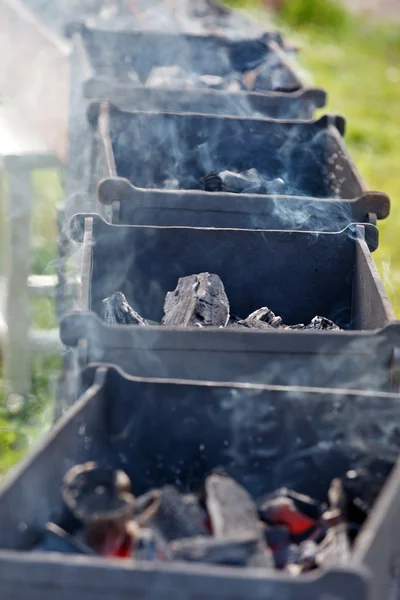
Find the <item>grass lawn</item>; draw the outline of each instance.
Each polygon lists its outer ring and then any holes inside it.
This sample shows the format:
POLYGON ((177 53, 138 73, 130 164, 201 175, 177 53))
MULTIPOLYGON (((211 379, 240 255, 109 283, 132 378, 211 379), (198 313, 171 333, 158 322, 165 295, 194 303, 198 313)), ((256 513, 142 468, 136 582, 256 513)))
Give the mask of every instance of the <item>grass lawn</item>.
MULTIPOLYGON (((400 317, 400 241, 398 237, 400 229, 400 24, 376 21, 372 22, 351 16, 330 0, 287 0, 281 20, 276 23, 287 37, 301 44, 298 62, 303 71, 303 78, 307 83, 324 87, 328 90, 328 105, 320 113, 328 112, 343 115, 347 122, 345 140, 356 164, 370 190, 386 192, 391 198, 391 214, 388 219, 379 223, 380 235, 380 246, 374 257, 397 315, 400 317)), ((260 4, 257 0, 249 1, 232 0, 226 4, 257 10, 260 4)), ((264 10, 256 13, 261 21, 264 10)))
MULTIPOLYGON (((374 256, 395 309, 400 318, 400 241, 397 237, 400 223, 400 26, 392 23, 369 22, 348 15, 329 0, 287 0, 281 20, 277 24, 288 38, 301 43, 302 48, 298 59, 307 83, 325 87, 329 94, 329 102, 325 111, 341 114, 347 118, 346 142, 359 169, 370 189, 388 192, 392 201, 392 215, 380 225, 380 247, 374 256)), ((0 476, 20 458, 35 438, 43 432, 50 422, 53 381, 60 363, 55 360, 35 361, 32 397, 28 407, 7 407, 3 401, 0 379, 0 476)), ((60 198, 60 187, 55 175, 51 173, 36 173, 35 178, 37 193, 34 230, 35 246, 33 271, 40 274, 54 272, 56 253, 55 206, 60 198)), ((33 302, 32 309, 37 326, 53 327, 54 319, 52 301, 41 300, 33 302)), ((258 10, 261 2, 232 0, 226 4, 258 10)), ((264 10, 256 15, 259 22, 265 19, 266 29, 272 25, 264 10)))

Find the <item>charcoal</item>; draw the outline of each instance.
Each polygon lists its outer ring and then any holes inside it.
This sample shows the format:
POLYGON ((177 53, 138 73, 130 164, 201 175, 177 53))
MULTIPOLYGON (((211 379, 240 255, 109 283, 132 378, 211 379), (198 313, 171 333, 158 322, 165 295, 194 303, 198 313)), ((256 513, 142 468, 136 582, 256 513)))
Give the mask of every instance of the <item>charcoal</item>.
POLYGON ((137 504, 142 506, 144 511, 140 514, 136 506, 135 510, 134 517, 139 524, 144 526, 153 528, 168 542, 178 539, 208 535, 206 524, 194 514, 193 507, 187 502, 185 502, 184 496, 175 488, 171 486, 165 486, 159 490, 155 490, 138 499, 137 504))
POLYGON ((230 325, 230 326, 237 327, 245 327, 249 329, 267 330, 269 329, 270 330, 274 329, 272 326, 267 323, 263 321, 254 319, 255 320, 249 320, 245 319, 247 320, 239 320, 236 322, 230 325))
POLYGON ((220 539, 213 537, 194 537, 173 542, 169 545, 173 559, 189 562, 199 562, 203 563, 236 566, 246 566, 256 553, 258 546, 258 538, 245 537, 234 539, 220 539))
POLYGON ((265 323, 270 326, 274 328, 279 327, 282 323, 282 318, 276 315, 267 307, 262 307, 249 315, 245 320, 245 322, 260 322, 265 323))
POLYGON ((297 564, 300 554, 299 547, 294 544, 288 544, 290 545, 283 546, 274 551, 273 554, 275 565, 277 569, 283 569, 290 565, 297 564))
POLYGON ((333 330, 339 331, 341 330, 334 322, 324 317, 316 316, 311 321, 308 325, 303 324, 287 325, 284 326, 285 329, 294 330, 304 330, 327 331, 335 331, 333 330))
POLYGON ((203 178, 202 176, 201 182, 205 191, 210 192, 219 192, 223 191, 223 186, 222 181, 218 174, 214 172, 208 172, 203 178))
POLYGON ((318 544, 313 541, 306 540, 296 547, 290 546, 290 551, 288 554, 288 559, 285 566, 286 571, 293 575, 297 575, 312 570, 316 567, 319 548, 318 544))
MULTIPOLYGON (((309 496, 297 492, 288 488, 279 488, 265 500, 269 500, 277 498, 288 498, 293 502, 297 510, 314 521, 318 521, 327 508, 326 504, 317 501, 309 496)), ((262 513, 262 507, 261 509, 261 515, 262 513)))
POLYGON ((351 555, 350 542, 348 537, 346 524, 339 517, 340 511, 336 511, 330 511, 331 515, 326 520, 336 524, 334 524, 328 528, 326 535, 324 539, 319 546, 315 561, 316 565, 325 567, 340 564, 346 565, 350 563, 351 555), (336 515, 336 519, 332 518, 336 515))
POLYGON ((259 512, 261 518, 269 525, 283 525, 287 527, 292 536, 296 536, 304 534, 313 529, 316 525, 316 519, 310 517, 298 509, 294 501, 288 497, 283 495, 268 499, 261 505, 259 512))
POLYGON ((244 174, 232 172, 227 170, 223 171, 218 174, 222 182, 223 190, 227 192, 238 193, 262 193, 263 183, 258 173, 254 168, 244 174))
POLYGON ((223 475, 213 474, 207 478, 205 484, 206 500, 206 504, 211 523, 213 535, 218 538, 231 538, 243 536, 247 536, 259 538, 262 531, 260 525, 257 508, 253 500, 246 490, 232 479, 223 475))
POLYGON ((319 316, 315 316, 307 327, 308 329, 312 329, 324 331, 340 330, 340 328, 332 321, 324 317, 319 316))
POLYGON ((185 277, 179 279, 176 289, 172 292, 167 293, 164 306, 165 315, 162 320, 162 325, 179 326, 188 326, 192 325, 223 327, 227 325, 229 317, 229 302, 223 284, 218 275, 207 273, 202 273, 185 277))
POLYGON ((162 537, 155 530, 147 528, 139 528, 135 538, 135 544, 134 557, 138 560, 148 561, 163 560, 167 560, 171 559, 171 554, 169 550, 168 545, 162 537))
POLYGON ((100 467, 95 462, 89 462, 82 465, 77 465, 69 470, 64 479, 62 490, 62 495, 66 505, 76 518, 84 522, 131 518, 135 499, 130 492, 130 480, 124 472, 100 467))
POLYGON ((348 471, 341 480, 345 497, 345 505, 343 509, 344 514, 347 520, 354 525, 362 525, 370 512, 394 463, 389 464, 385 464, 383 469, 379 468, 377 471, 370 468, 364 467, 348 471))
POLYGON ((282 525, 278 526, 269 526, 265 525, 264 530, 264 537, 267 544, 272 550, 276 550, 290 544, 290 533, 288 528, 282 525))
POLYGON ((225 83, 223 78, 218 76, 212 75, 201 75, 198 79, 200 85, 205 85, 203 86, 212 89, 216 89, 220 90, 225 88, 225 83))
POLYGON ((151 88, 164 87, 176 87, 178 86, 184 88, 191 87, 185 70, 175 64, 174 66, 154 67, 150 73, 144 86, 151 88))
POLYGON ((102 313, 103 319, 106 323, 113 324, 138 325, 143 326, 147 326, 150 324, 138 314, 128 303, 124 294, 120 292, 117 292, 102 301, 102 313))

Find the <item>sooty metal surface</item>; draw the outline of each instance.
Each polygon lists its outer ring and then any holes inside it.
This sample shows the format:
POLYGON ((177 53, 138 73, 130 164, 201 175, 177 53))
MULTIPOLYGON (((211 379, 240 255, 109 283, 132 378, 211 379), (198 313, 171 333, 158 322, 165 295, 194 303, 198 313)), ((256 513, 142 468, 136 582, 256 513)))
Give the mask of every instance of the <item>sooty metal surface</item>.
POLYGON ((323 233, 282 231, 130 226, 109 225, 97 216, 77 215, 72 221, 71 230, 75 240, 85 240, 83 254, 89 258, 82 272, 82 285, 90 291, 90 301, 86 307, 101 315, 101 301, 117 291, 124 293, 131 306, 146 319, 160 322, 163 316, 164 299, 168 291, 174 290, 180 277, 206 272, 217 274, 223 282, 231 307, 231 313, 242 319, 262 306, 267 306, 282 318, 286 324, 307 323, 318 313, 335 322, 339 327, 371 329, 385 325, 391 312, 378 275, 370 271, 372 260, 363 237, 365 229, 372 249, 376 249, 377 229, 371 225, 348 228, 338 233, 323 233), (371 278, 372 311, 363 312, 363 287, 371 278))
POLYGON ((311 119, 314 109, 324 107, 326 100, 326 92, 318 88, 306 88, 293 70, 275 34, 265 34, 257 40, 234 41, 215 36, 194 36, 145 32, 123 31, 115 32, 83 27, 73 37, 75 50, 86 67, 83 79, 77 69, 73 75, 83 85, 85 98, 93 100, 108 100, 128 110, 188 112, 206 114, 225 114, 241 116, 250 116, 258 113, 274 118, 294 118, 311 119), (185 89, 177 82, 174 89, 143 87, 152 68, 159 66, 179 65, 185 68, 188 76, 207 74, 213 74, 221 77, 232 76, 234 69, 243 70, 246 65, 251 68, 262 60, 265 64, 265 74, 263 78, 263 92, 202 89, 199 81, 192 80, 193 89, 185 89), (141 76, 138 82, 128 76, 131 69, 141 76))
POLYGON ((282 331, 262 332, 251 330, 215 329, 119 326, 106 325, 93 313, 77 312, 66 316, 61 324, 61 339, 66 346, 79 347, 79 358, 82 365, 92 362, 109 362, 119 366, 132 375, 151 377, 173 377, 187 379, 227 381, 247 381, 281 385, 327 386, 333 388, 344 387, 372 390, 399 390, 399 367, 396 358, 400 344, 400 324, 396 322, 374 331, 317 332, 313 331, 282 331))
MULTIPOLYGON (((56 521, 63 518, 60 494, 62 478, 73 463, 93 460, 126 471, 132 482, 135 496, 167 482, 185 490, 196 489, 213 467, 223 466, 256 498, 280 485, 290 486, 322 498, 331 479, 362 463, 364 456, 381 452, 390 454, 391 431, 399 426, 398 395, 355 391, 246 386, 192 382, 130 379, 113 369, 93 368, 84 374, 85 387, 93 383, 81 400, 63 419, 37 450, 0 490, 0 547, 11 549, 28 550, 48 520, 56 521), (36 502, 23 490, 40 487, 41 493, 36 502)), ((279 596, 320 600, 330 596, 343 600, 366 598, 368 583, 364 569, 364 558, 375 550, 376 540, 386 541, 382 557, 367 565, 379 584, 371 598, 377 600, 385 596, 379 595, 390 583, 390 562, 393 546, 386 532, 396 532, 399 524, 394 512, 398 505, 399 473, 396 469, 360 534, 360 540, 347 568, 339 567, 298 579, 280 574, 209 567, 197 569, 191 565, 157 564, 151 567, 139 561, 126 572, 126 561, 75 560, 69 556, 34 556, 26 554, 0 554, 1 586, 18 584, 22 600, 31 600, 41 587, 51 584, 52 590, 60 588, 62 600, 73 591, 81 599, 79 587, 84 582, 85 593, 96 594, 97 588, 128 598, 144 589, 156 598, 175 598, 178 588, 188 598, 248 598, 250 585, 252 597, 272 600, 279 596), (24 579, 12 576, 23 567, 24 579)))
POLYGON ((97 178, 116 175, 127 178, 139 188, 162 188, 166 179, 176 178, 185 189, 187 178, 200 182, 201 178, 211 171, 218 172, 226 170, 242 172, 254 168, 266 179, 282 178, 284 185, 283 194, 320 197, 357 198, 365 191, 365 187, 350 157, 341 137, 344 131, 344 121, 341 117, 326 116, 316 121, 304 122, 164 113, 127 112, 106 104, 100 106, 95 104, 90 107, 89 118, 93 124, 98 123, 103 145, 99 147, 97 178))
POLYGON ((101 300, 118 290, 123 292, 138 312, 157 321, 161 317, 166 292, 174 289, 179 277, 202 271, 216 272, 224 282, 233 313, 246 315, 263 305, 276 308, 288 323, 307 322, 316 314, 323 314, 340 325, 358 330, 341 332, 225 330, 210 328, 192 328, 176 329, 164 327, 107 326, 95 314, 79 313, 68 315, 61 324, 61 339, 67 347, 80 346, 82 363, 108 361, 118 365, 133 375, 223 381, 232 380, 384 390, 398 387, 397 348, 400 342, 400 331, 397 323, 390 324, 395 317, 365 242, 348 230, 335 234, 314 234, 299 232, 182 229, 170 228, 112 227, 96 218, 87 217, 84 250, 85 259, 82 274, 83 291, 82 310, 101 311, 101 300), (116 233, 109 238, 110 229, 116 233))
MULTIPOLYGON (((104 206, 99 208, 109 222, 117 224, 168 226, 174 226, 262 229, 285 229, 327 231, 339 231, 351 223, 366 222, 375 218, 382 219, 388 216, 390 208, 390 199, 383 193, 367 192, 355 200, 322 199, 306 197, 280 196, 265 196, 261 198, 254 194, 217 193, 212 195, 192 190, 182 190, 171 192, 167 190, 152 191, 135 187, 127 179, 109 178, 100 182, 98 189, 98 199, 104 206), (114 204, 110 209, 105 207, 114 204)), ((81 212, 81 207, 77 201, 76 212, 81 212)))
POLYGON ((267 33, 260 38, 233 40, 213 35, 193 35, 145 31, 107 31, 81 26, 81 33, 89 61, 96 74, 118 79, 122 77, 126 79, 130 71, 137 73, 144 84, 154 67, 179 66, 189 73, 212 75, 225 77, 234 72, 242 73, 255 68, 264 63, 271 66, 271 87, 293 91, 300 88, 301 84, 296 74, 282 62, 278 44, 271 40, 271 35, 267 33))

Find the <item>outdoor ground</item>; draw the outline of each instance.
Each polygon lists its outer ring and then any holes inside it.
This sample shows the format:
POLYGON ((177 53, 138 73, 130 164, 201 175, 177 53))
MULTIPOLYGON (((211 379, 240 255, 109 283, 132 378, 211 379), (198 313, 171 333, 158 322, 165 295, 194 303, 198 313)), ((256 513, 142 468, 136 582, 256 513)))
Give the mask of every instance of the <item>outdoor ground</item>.
MULTIPOLYGON (((400 0, 384 0, 377 9, 378 0, 358 1, 346 0, 352 7, 374 5, 374 19, 369 19, 351 16, 329 0, 286 0, 281 17, 275 21, 288 38, 301 43, 302 49, 298 57, 305 81, 326 88, 329 93, 329 103, 325 111, 341 114, 347 118, 346 142, 359 169, 370 189, 388 192, 392 201, 392 215, 380 225, 380 247, 374 256, 390 297, 400 318, 400 149, 400 23, 393 19, 391 9, 400 5, 400 0), (386 16, 386 22, 379 19, 386 16)), ((0 478, 14 462, 20 458, 38 436, 42 435, 51 420, 52 399, 59 361, 37 361, 34 366, 33 394, 28 406, 22 408, 6 406, 0 395, 0 478)), ((55 226, 55 204, 60 198, 60 187, 53 173, 38 173, 35 178, 38 199, 36 205, 34 271, 38 273, 53 273, 56 257, 55 226)), ((39 326, 48 327, 55 323, 51 301, 40 300, 33 306, 35 321, 39 326)), ((226 4, 256 9, 258 21, 265 20, 266 27, 271 26, 271 18, 261 8, 261 0, 230 1, 226 4)))

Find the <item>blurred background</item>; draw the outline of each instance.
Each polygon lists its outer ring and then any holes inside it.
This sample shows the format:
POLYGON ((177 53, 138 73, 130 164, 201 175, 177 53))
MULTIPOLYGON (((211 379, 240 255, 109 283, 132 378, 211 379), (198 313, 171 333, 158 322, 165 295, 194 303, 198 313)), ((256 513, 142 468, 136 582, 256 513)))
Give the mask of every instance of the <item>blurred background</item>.
MULTIPOLYGON (((374 258, 398 317, 400 317, 400 55, 400 0, 226 0, 226 4, 249 13, 257 19, 258 25, 265 24, 265 28, 278 27, 292 41, 298 44, 301 50, 296 59, 296 68, 301 69, 304 82, 326 88, 328 92, 328 106, 322 111, 343 115, 347 121, 346 142, 361 174, 371 190, 386 192, 390 196, 392 208, 390 218, 380 223, 380 246, 374 258)), ((0 478, 24 455, 35 440, 44 433, 51 423, 54 393, 60 360, 55 358, 34 358, 32 394, 27 403, 14 402, 7 399, 0 378, 0 478)), ((62 188, 57 172, 52 170, 42 170, 35 173, 33 179, 35 194, 34 203, 32 273, 50 275, 56 272, 57 249, 56 228, 56 204, 62 200, 62 188)), ((36 327, 50 329, 56 326, 54 303, 51 298, 34 298, 31 302, 32 317, 36 327)), ((7 229, 4 207, 7 189, 3 178, 0 182, 0 222, 3 240, 7 229)), ((52 0, 52 6, 56 17, 58 1, 52 0)), ((0 266, 4 268, 4 258, 2 254, 0 266)), ((0 39, 2 32, 2 24, 0 19, 0 39)), ((0 370, 2 365, 0 349, 0 370)))

